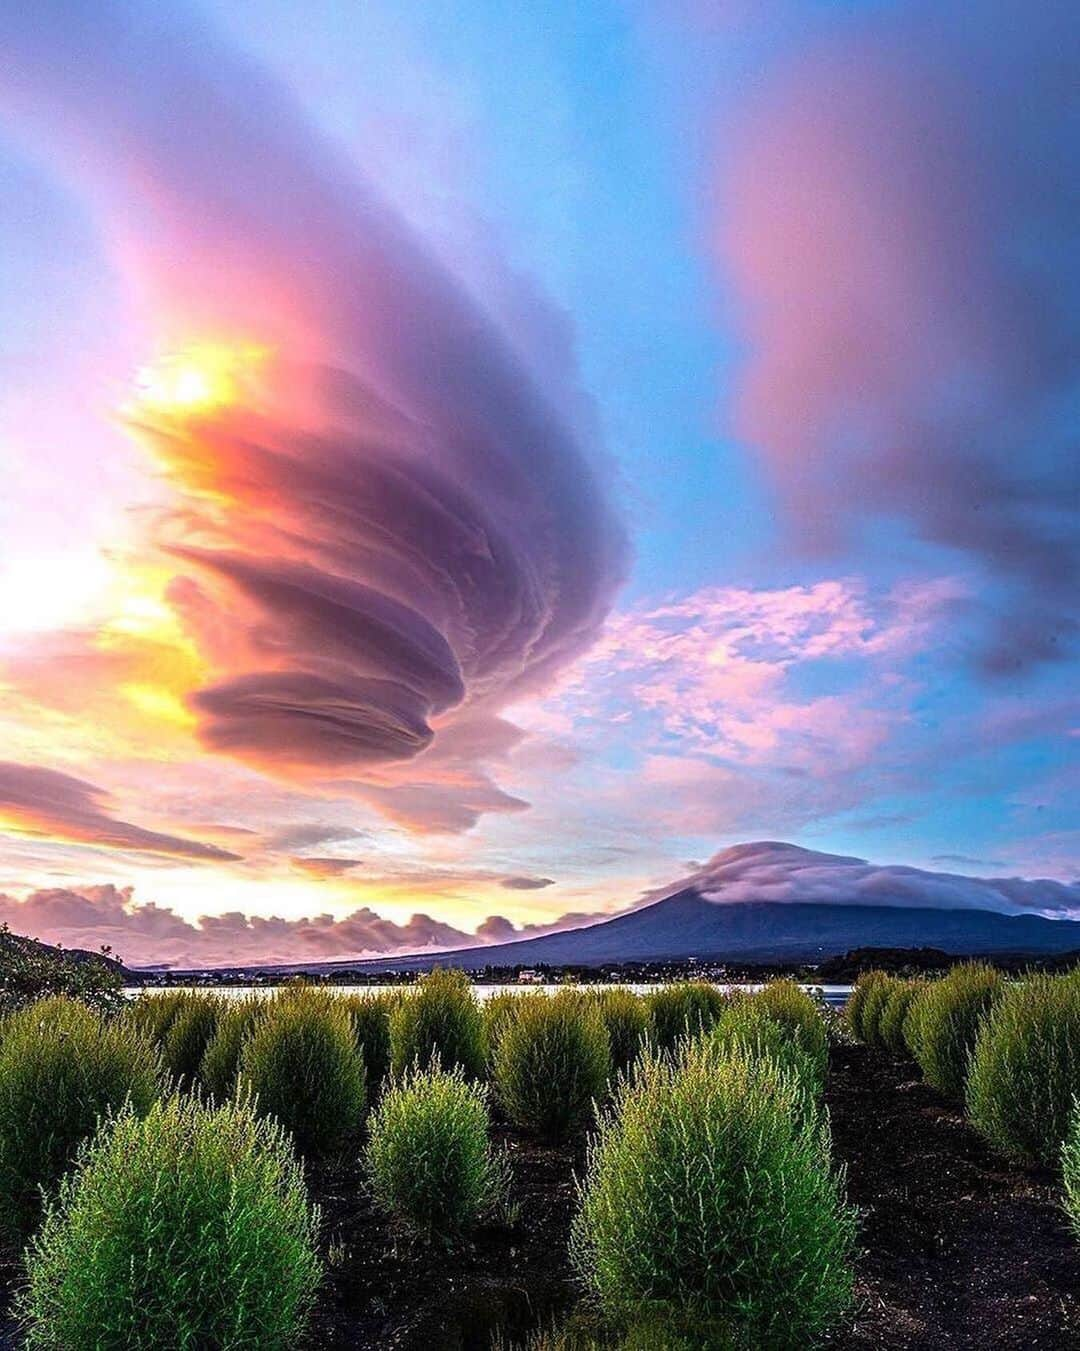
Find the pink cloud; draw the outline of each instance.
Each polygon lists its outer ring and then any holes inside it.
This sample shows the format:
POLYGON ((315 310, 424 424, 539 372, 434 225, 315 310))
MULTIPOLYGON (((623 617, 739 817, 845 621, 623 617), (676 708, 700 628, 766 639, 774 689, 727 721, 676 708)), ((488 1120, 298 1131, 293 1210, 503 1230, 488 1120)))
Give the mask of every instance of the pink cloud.
POLYGON ((35 890, 21 900, 0 892, 0 920, 14 931, 48 942, 92 950, 108 944, 120 959, 130 966, 214 967, 264 963, 293 963, 368 957, 425 950, 446 950, 570 928, 596 916, 566 915, 547 923, 516 927, 502 916, 484 920, 474 934, 420 912, 401 925, 364 906, 340 918, 325 913, 291 920, 231 912, 188 921, 167 907, 135 900, 132 888, 103 885, 35 890))
POLYGON ((25 834, 65 842, 95 845, 199 861, 236 861, 240 856, 213 845, 150 829, 118 819, 108 811, 108 796, 101 788, 76 777, 45 768, 0 761, 0 828, 7 825, 25 834))

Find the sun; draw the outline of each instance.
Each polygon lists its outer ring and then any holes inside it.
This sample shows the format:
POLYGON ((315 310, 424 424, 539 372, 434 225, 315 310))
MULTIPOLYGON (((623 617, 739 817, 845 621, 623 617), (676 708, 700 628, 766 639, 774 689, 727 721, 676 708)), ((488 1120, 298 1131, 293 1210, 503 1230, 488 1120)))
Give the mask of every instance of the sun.
POLYGON ((140 369, 136 376, 137 401, 144 408, 177 416, 196 415, 236 404, 251 378, 268 357, 269 349, 253 344, 230 345, 218 343, 200 343, 189 345, 140 369))

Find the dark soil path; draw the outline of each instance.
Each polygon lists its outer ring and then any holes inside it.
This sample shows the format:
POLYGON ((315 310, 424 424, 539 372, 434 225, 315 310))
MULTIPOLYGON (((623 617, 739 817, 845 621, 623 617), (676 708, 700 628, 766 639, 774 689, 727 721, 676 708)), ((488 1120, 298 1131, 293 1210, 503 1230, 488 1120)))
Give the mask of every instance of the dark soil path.
POLYGON ((836 1346, 887 1351, 994 1349, 1013 1351, 1063 1351, 1080 1346, 1080 1246, 1065 1223, 1057 1180, 1049 1173, 1012 1166, 993 1154, 954 1108, 922 1082, 911 1062, 859 1046, 840 1046, 834 1049, 827 1099, 831 1114, 836 1158, 847 1165, 849 1198, 862 1212, 861 1240, 864 1251, 858 1270, 859 1312, 854 1330, 836 1339, 836 1346))

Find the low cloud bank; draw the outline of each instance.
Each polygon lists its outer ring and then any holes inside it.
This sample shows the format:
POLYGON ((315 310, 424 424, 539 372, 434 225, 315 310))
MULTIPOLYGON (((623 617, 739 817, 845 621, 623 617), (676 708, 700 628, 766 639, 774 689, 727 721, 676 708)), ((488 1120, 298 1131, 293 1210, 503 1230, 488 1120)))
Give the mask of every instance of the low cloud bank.
POLYGON ((1037 912, 1056 917, 1080 917, 1080 882, 1064 883, 1056 880, 1009 877, 982 878, 947 872, 935 872, 902 865, 878 865, 862 859, 819 852, 784 843, 767 841, 741 844, 718 852, 707 864, 661 892, 650 893, 649 900, 691 887, 713 901, 726 904, 745 902, 798 902, 991 910, 1006 913, 1037 912))
POLYGON ((0 923, 6 923, 12 931, 63 946, 95 950, 106 944, 128 966, 207 967, 327 961, 438 949, 472 947, 574 927, 596 916, 566 915, 549 924, 518 927, 502 915, 484 920, 474 934, 419 912, 400 925, 364 906, 343 917, 321 914, 292 920, 230 912, 189 921, 166 906, 135 901, 132 888, 104 885, 34 890, 24 900, 0 892, 0 923))

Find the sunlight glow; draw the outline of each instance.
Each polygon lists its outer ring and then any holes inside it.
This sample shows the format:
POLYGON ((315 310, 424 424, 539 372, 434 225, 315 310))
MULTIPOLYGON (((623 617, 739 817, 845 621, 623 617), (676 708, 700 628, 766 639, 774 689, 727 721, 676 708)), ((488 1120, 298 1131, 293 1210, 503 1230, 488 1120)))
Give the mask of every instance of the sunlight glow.
POLYGON ((247 381, 262 366, 269 354, 268 348, 255 344, 198 343, 189 345, 176 352, 140 369, 136 376, 137 402, 146 409, 177 416, 196 415, 236 404, 247 381))

